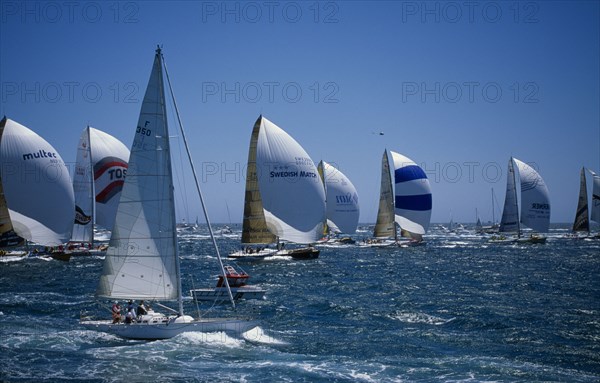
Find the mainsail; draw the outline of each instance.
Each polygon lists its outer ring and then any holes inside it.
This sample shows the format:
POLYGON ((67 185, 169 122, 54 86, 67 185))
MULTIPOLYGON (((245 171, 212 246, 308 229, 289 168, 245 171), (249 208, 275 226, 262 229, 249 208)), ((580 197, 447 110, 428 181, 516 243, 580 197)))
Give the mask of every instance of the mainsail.
POLYGON ((377 218, 374 230, 374 238, 396 238, 394 203, 393 186, 391 180, 389 161, 386 148, 382 157, 381 173, 380 196, 377 218))
POLYGON ((327 212, 326 210, 327 221, 327 225, 338 232, 349 234, 353 234, 358 226, 359 214, 359 207, 357 190, 349 179, 339 170, 325 161, 321 161, 318 166, 319 173, 325 186, 327 212))
POLYGON ((56 246, 67 241, 70 237, 75 211, 73 190, 68 170, 58 152, 44 139, 26 127, 6 117, 0 121, 0 176, 1 184, 0 223, 1 233, 12 230, 21 237, 38 244, 49 246, 56 246))
POLYGON ((262 202, 258 181, 260 174, 258 173, 256 161, 258 140, 263 118, 260 116, 255 123, 253 129, 250 142, 247 166, 244 211, 243 215, 242 236, 241 242, 245 244, 263 244, 276 243, 277 237, 268 230, 264 212, 262 202))
POLYGON ((600 175, 599 175, 588 169, 592 175, 593 179, 592 201, 591 216, 591 220, 597 223, 600 223, 600 175))
POLYGON ((395 220, 399 225, 402 230, 402 235, 408 237, 419 239, 425 234, 429 227, 432 208, 432 197, 430 185, 426 175, 422 168, 409 158, 398 153, 391 151, 394 167, 395 198, 394 200, 395 212, 395 220))
POLYGON ((516 178, 513 160, 511 157, 508 164, 507 183, 506 190, 503 213, 502 216, 499 231, 502 232, 519 232, 520 230, 519 222, 518 205, 516 186, 516 178))
POLYGON ((288 134, 272 122, 261 116, 257 122, 259 128, 256 152, 256 169, 258 177, 258 183, 267 227, 270 232, 282 240, 300 244, 307 244, 314 243, 321 235, 325 218, 325 192, 316 167, 304 149, 288 134))
POLYGON ((126 183, 124 184, 97 294, 98 296, 122 299, 148 299, 177 300, 181 295, 181 291, 177 256, 174 203, 168 127, 167 128, 161 55, 157 52, 142 105, 136 132, 132 146, 126 183))
POLYGON ((587 187, 585 173, 585 168, 582 168, 580 175, 580 188, 575 218, 572 229, 574 231, 588 231, 588 233, 590 229, 589 222, 588 202, 587 191, 587 187))
POLYGON ((120 196, 128 166, 129 150, 121 141, 106 133, 88 126, 82 133, 79 141, 76 166, 74 175, 73 184, 75 195, 76 214, 71 241, 93 242, 93 223, 99 225, 107 229, 112 230, 120 196))

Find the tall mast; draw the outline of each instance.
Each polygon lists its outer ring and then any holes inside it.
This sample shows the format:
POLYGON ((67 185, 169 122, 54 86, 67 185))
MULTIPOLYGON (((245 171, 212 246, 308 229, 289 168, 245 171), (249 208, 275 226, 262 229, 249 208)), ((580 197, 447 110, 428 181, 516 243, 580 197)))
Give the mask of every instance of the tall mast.
POLYGON ((90 162, 89 167, 90 165, 90 170, 89 174, 91 185, 92 212, 92 218, 91 225, 92 223, 91 229, 92 227, 91 233, 90 248, 94 248, 94 233, 96 213, 95 186, 93 163, 91 145, 90 127, 88 124, 87 129, 88 142, 89 158, 90 162))

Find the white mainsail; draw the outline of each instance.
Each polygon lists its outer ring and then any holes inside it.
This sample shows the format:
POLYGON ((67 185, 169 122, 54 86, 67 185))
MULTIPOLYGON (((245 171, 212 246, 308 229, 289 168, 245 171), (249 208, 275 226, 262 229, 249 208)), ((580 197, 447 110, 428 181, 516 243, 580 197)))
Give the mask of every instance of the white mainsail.
POLYGON ((587 186, 585 174, 585 168, 582 168, 580 174, 580 188, 576 213, 572 229, 572 231, 590 231, 589 222, 588 199, 587 194, 587 186))
POLYGON ((318 166, 319 172, 321 175, 325 186, 326 196, 326 207, 327 225, 332 229, 334 228, 343 233, 350 234, 354 234, 358 225, 359 215, 359 207, 357 190, 349 179, 339 170, 325 161, 321 161, 318 166))
POLYGON ((380 197, 377 218, 373 234, 375 238, 396 238, 395 218, 394 207, 394 200, 393 187, 391 179, 389 161, 387 153, 385 149, 382 158, 380 192, 380 197))
POLYGON ((174 202, 169 140, 164 97, 164 87, 160 53, 156 54, 148 86, 143 101, 130 156, 126 183, 124 184, 97 294, 97 296, 111 298, 177 300, 181 295, 178 261, 177 257, 174 202))
POLYGON ((80 137, 77 149, 77 155, 75 169, 73 179, 73 186, 75 201, 75 218, 70 241, 93 242, 93 226, 94 204, 93 199, 94 193, 92 183, 91 167, 92 159, 90 152, 90 145, 89 128, 86 128, 80 137))
POLYGON ((93 242, 93 223, 99 225, 111 231, 112 229, 128 165, 129 150, 123 143, 111 135, 91 127, 87 127, 82 133, 79 141, 76 166, 73 182, 73 186, 75 194, 76 215, 71 241, 93 242))
POLYGON ((540 233, 545 233, 549 231, 550 215, 550 203, 548 189, 542 177, 530 166, 514 157, 514 159, 519 171, 521 187, 521 213, 520 222, 524 225, 540 233))
MULTIPOLYGON (((21 237, 38 244, 49 246, 56 246, 67 241, 70 236, 75 212, 73 190, 68 170, 58 152, 44 139, 26 127, 5 117, 0 123, 0 157, 1 171, 0 176, 4 201, 0 204, 7 209, 10 223, 2 222, 1 232, 8 224, 21 237)), ((2 215, 6 220, 7 215, 5 211, 2 215)))
POLYGON ((432 197, 430 185, 426 175, 422 168, 409 158, 398 153, 390 151, 394 166, 395 200, 394 198, 395 214, 395 220, 399 225, 402 230, 403 235, 406 236, 419 239, 428 229, 430 222, 432 207, 432 197))
POLYGON ((513 161, 511 157, 508 164, 507 182, 504 206, 499 231, 502 232, 520 232, 518 207, 515 171, 513 161))
POLYGON ((282 240, 300 244, 307 244, 314 243, 322 234, 325 217, 325 192, 315 164, 298 142, 272 122, 261 116, 260 127, 257 145, 256 163, 258 174, 258 181, 266 223, 268 230, 282 240))

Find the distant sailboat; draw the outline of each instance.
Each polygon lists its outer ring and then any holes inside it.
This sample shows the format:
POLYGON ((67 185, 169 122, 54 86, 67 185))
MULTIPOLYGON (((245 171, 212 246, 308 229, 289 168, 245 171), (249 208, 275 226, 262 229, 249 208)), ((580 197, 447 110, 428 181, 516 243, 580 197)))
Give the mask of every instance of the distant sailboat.
MULTIPOLYGON (((132 339, 166 339, 188 331, 203 332, 222 331, 239 333, 244 332, 256 326, 256 322, 238 319, 224 319, 194 318, 184 314, 175 215, 173 179, 163 77, 163 67, 168 78, 160 47, 156 52, 149 82, 143 100, 129 160, 129 166, 117 212, 115 223, 96 295, 101 298, 167 301, 178 301, 178 310, 170 309, 175 315, 166 315, 149 310, 136 321, 126 323, 110 320, 81 320, 81 324, 88 328, 132 339)), ((219 253, 206 211, 184 132, 180 128, 217 257, 220 263, 219 253)), ((233 298, 226 280, 229 296, 233 305, 233 298)), ((221 263, 222 275, 226 274, 221 263)), ((168 308, 157 303, 161 307, 168 308)))
POLYGON ((337 238, 336 236, 340 234, 354 234, 357 229, 360 211, 359 207, 357 190, 349 179, 339 170, 330 164, 324 161, 320 161, 318 168, 319 174, 324 184, 326 196, 326 222, 324 232, 327 239, 331 241, 347 243, 355 243, 350 237, 337 238))
POLYGON ((317 258, 320 251, 311 246, 321 237, 325 215, 325 192, 316 167, 304 149, 289 135, 279 127, 261 115, 254 124, 249 149, 242 234, 243 249, 228 255, 233 258, 259 258, 272 255, 290 256, 296 258, 317 258), (310 246, 293 249, 283 249, 280 241, 310 246), (266 247, 277 242, 277 249, 266 247))
POLYGON ((399 243, 404 245, 421 243, 429 227, 432 207, 432 196, 429 182, 423 169, 410 159, 398 153, 390 151, 394 172, 394 185, 392 181, 387 150, 385 150, 382 159, 380 198, 377 220, 374 231, 374 240, 369 241, 368 246, 388 246, 399 243), (399 242, 396 228, 396 224, 400 227, 401 235, 411 240, 408 242, 399 242))
POLYGON ((68 248, 77 244, 81 245, 72 249, 74 254, 84 254, 97 253, 99 249, 94 249, 94 227, 98 225, 108 230, 112 230, 121 193, 128 166, 129 150, 121 141, 106 133, 91 127, 86 127, 82 133, 79 142, 73 182, 76 215, 70 242, 68 248))
POLYGON ((586 232, 589 234, 590 229, 589 214, 588 206, 587 187, 586 179, 585 174, 585 168, 582 168, 580 174, 580 188, 576 213, 572 229, 573 232, 586 232))
MULTIPOLYGON (((600 223, 600 176, 589 169, 587 169, 592 177, 592 205, 590 210, 588 203, 587 186, 585 172, 586 168, 582 168, 580 175, 580 188, 576 213, 572 229, 573 233, 584 232, 588 233, 582 238, 593 238, 590 235, 591 228, 590 221, 600 223)), ((596 238, 600 238, 600 233, 593 237, 596 238)))
MULTIPOLYGON (((588 169, 591 174, 593 178, 592 206, 591 211, 591 220, 599 224, 600 224, 600 175, 599 175, 588 169)), ((598 235, 600 236, 600 232, 598 235)))
POLYGON ((491 192, 492 219, 490 225, 484 226, 480 223, 479 218, 476 218, 480 225, 476 225, 476 232, 481 234, 483 233, 488 234, 492 234, 497 233, 499 229, 499 225, 496 221, 495 217, 496 201, 494 190, 492 187, 491 192))
POLYGON ((69 239, 75 214, 73 190, 68 170, 59 154, 47 141, 25 126, 4 117, 0 122, 0 230, 4 246, 18 246, 25 240, 35 244, 51 247, 60 245, 69 239))
MULTIPOLYGON (((550 204, 548 190, 541 176, 533 168, 521 161, 515 158, 511 158, 508 165, 507 186, 503 213, 499 231, 502 233, 515 233, 519 239, 521 236, 521 223, 538 233, 547 233, 549 229, 550 213, 550 204), (519 216, 518 199, 516 184, 517 170, 520 182, 521 206, 520 218, 519 216)), ((545 242, 546 237, 534 233, 531 237, 521 240, 532 242, 545 242)), ((511 241, 514 239, 502 237, 491 238, 492 240, 511 241)))

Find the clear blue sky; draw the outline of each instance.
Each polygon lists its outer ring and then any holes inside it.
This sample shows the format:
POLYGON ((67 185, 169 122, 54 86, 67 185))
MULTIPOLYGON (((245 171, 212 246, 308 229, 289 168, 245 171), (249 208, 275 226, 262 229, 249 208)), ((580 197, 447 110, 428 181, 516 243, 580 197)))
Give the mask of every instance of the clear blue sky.
MULTIPOLYGON (((135 2, 41 2, 1 1, 0 38, 0 113, 28 126, 53 144, 67 162, 74 162, 79 135, 87 124, 116 136, 130 147, 156 44, 162 44, 178 104, 192 147, 212 222, 228 222, 227 205, 233 222, 241 222, 244 193, 244 171, 252 125, 261 112, 300 142, 316 162, 322 159, 338 166, 357 186, 361 207, 361 222, 374 222, 378 201, 381 156, 385 147, 403 154, 423 165, 431 181, 434 204, 432 222, 448 222, 451 212, 455 221, 474 221, 476 207, 482 220, 491 219, 490 188, 494 188, 500 206, 503 202, 508 158, 512 156, 535 165, 544 178, 551 194, 553 222, 572 222, 575 213, 580 167, 585 166, 600 172, 600 122, 599 3, 594 1, 544 2, 310 2, 135 2)), ((194 220, 201 210, 188 192, 188 207, 180 209, 180 217, 194 220)))

